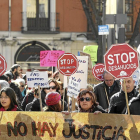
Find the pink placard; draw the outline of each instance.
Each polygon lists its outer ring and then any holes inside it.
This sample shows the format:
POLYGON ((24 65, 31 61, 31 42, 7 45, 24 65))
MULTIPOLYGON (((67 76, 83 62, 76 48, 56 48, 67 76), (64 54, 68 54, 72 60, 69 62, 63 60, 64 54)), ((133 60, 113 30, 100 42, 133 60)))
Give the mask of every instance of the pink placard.
POLYGON ((55 50, 57 51, 40 51, 40 65, 41 67, 52 66, 57 66, 57 61, 59 57, 60 56, 66 52, 62 51, 59 51, 55 50))

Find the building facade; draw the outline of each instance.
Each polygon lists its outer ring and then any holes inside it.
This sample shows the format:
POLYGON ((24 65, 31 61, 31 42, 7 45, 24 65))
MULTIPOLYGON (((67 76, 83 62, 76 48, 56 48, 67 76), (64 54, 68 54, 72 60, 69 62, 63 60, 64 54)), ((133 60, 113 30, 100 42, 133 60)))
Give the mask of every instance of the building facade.
MULTIPOLYGON (((67 53, 68 52, 77 55, 78 51, 83 51, 83 46, 88 45, 96 44, 96 40, 87 38, 88 26, 87 19, 85 14, 80 0, 0 0, 0 54, 4 56, 7 62, 7 70, 15 63, 19 63, 25 71, 34 68, 40 69, 44 69, 39 66, 39 51, 44 50, 63 50, 67 53)), ((133 21, 131 21, 132 25, 132 30, 133 30, 137 16, 134 10, 132 14, 135 14, 133 21)), ((101 7, 102 0, 95 0, 97 8, 101 7)), ((129 0, 129 4, 132 0, 129 0)))

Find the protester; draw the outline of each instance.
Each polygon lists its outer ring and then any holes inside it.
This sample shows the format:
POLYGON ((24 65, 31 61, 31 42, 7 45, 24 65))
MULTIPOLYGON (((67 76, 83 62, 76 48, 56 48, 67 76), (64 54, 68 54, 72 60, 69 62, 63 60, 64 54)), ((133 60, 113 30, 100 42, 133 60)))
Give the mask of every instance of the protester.
POLYGON ((4 88, 9 87, 9 83, 8 82, 4 80, 0 80, 0 90, 4 88))
POLYGON ((13 89, 8 87, 4 88, 3 88, 0 93, 0 111, 21 111, 21 110, 18 106, 18 104, 16 100, 16 95, 13 89))
POLYGON ((34 97, 34 90, 32 89, 29 90, 29 88, 26 92, 26 96, 24 97, 22 102, 21 105, 22 110, 25 111, 26 105, 31 102, 33 101, 34 97))
POLYGON ((41 93, 41 97, 43 106, 45 106, 46 105, 45 98, 47 94, 47 93, 51 92, 49 91, 49 87, 45 87, 47 88, 42 88, 41 93))
MULTIPOLYGON (((58 92, 60 95, 59 91, 60 93, 60 87, 57 81, 53 79, 51 79, 48 81, 49 85, 49 92, 58 92)), ((65 111, 68 110, 68 106, 65 100, 64 101, 64 109, 65 111)), ((61 100, 61 101, 63 105, 63 100, 61 100)))
MULTIPOLYGON (((40 104, 40 98, 39 97, 35 99, 32 101, 31 111, 41 111, 40 104)), ((44 104, 45 98, 43 95, 41 99, 42 103, 42 107, 43 111, 46 110, 46 104, 44 104)), ((37 87, 35 90, 35 94, 38 94, 39 96, 39 92, 37 87)), ((42 92, 42 91, 41 90, 41 92, 42 92)))
POLYGON ((92 113, 96 112, 101 113, 106 113, 106 111, 99 105, 98 104, 96 101, 96 97, 94 93, 92 91, 86 90, 82 90, 79 94, 77 98, 78 102, 79 108, 76 112, 85 112, 92 113))
POLYGON ((54 71, 53 78, 54 80, 59 81, 60 81, 59 72, 60 71, 56 71, 55 73, 54 71))
POLYGON ((6 75, 1 75, 0 78, 0 80, 4 80, 8 82, 8 76, 6 75))
POLYGON ((49 108, 45 111, 50 111, 61 112, 62 110, 61 97, 61 95, 57 92, 51 92, 47 94, 46 97, 46 103, 48 107, 49 108))
POLYGON ((21 71, 21 68, 19 64, 15 64, 11 67, 10 71, 7 72, 10 72, 12 76, 11 79, 15 79, 13 80, 18 79, 16 78, 20 75, 21 71))
MULTIPOLYGON (((109 109, 109 113, 114 113, 121 114, 123 113, 124 115, 126 108, 126 102, 125 93, 124 80, 122 83, 122 90, 119 92, 115 94, 111 97, 109 109)), ((135 82, 132 77, 128 78, 125 78, 126 90, 128 97, 128 101, 129 101, 134 97, 138 97, 136 96, 140 93, 135 89, 134 84, 135 82)))
POLYGON ((17 81, 16 82, 20 90, 22 97, 24 98, 26 94, 25 82, 24 79, 20 78, 15 80, 17 81))
MULTIPOLYGON (((134 97, 130 100, 129 105, 130 114, 133 115, 140 115, 140 107, 139 109, 140 105, 140 94, 138 94, 137 97, 134 97)), ((127 112, 124 114, 128 114, 127 107, 125 112, 127 112)))
POLYGON ((118 80, 116 81, 112 75, 105 71, 103 74, 104 82, 101 83, 94 87, 94 92, 97 98, 97 103, 98 101, 99 105, 103 107, 103 109, 108 110, 110 99, 112 95, 120 91, 121 86, 120 85, 120 81, 118 80))

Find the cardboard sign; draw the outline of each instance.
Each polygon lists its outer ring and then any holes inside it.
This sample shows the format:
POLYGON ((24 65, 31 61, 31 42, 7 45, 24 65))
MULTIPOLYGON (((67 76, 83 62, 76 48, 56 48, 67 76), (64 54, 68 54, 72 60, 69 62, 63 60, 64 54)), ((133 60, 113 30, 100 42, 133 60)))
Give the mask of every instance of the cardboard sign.
POLYGON ((60 56, 66 52, 63 51, 40 51, 40 65, 41 67, 52 66, 57 66, 57 61, 60 56))
MULTIPOLYGON (((80 88, 86 88, 87 86, 87 79, 88 65, 88 57, 86 56, 77 56, 79 62, 79 66, 77 71, 76 72, 76 73, 71 76, 70 75, 70 79, 76 82, 79 82, 80 84, 80 88)), ((78 96, 79 90, 76 94, 75 92, 75 96, 77 94, 78 96)), ((68 88, 69 90, 69 87, 68 88)))
POLYGON ((139 81, 139 70, 137 70, 133 73, 132 77, 135 82, 135 85, 138 89, 139 81))
POLYGON ((83 48, 83 52, 90 54, 91 58, 91 62, 92 61, 96 62, 97 60, 97 55, 98 45, 87 45, 89 46, 84 46, 83 48))
POLYGON ((33 87, 37 87, 38 85, 43 88, 44 87, 45 87, 49 86, 48 81, 48 73, 46 72, 26 72, 27 79, 27 83, 28 87, 31 87, 29 88, 33 87))
POLYGON ((1 119, 0 130, 0 140, 53 140, 51 139, 60 140, 66 140, 64 139, 72 140, 76 139, 81 140, 85 139, 87 140, 91 140, 91 139, 95 140, 99 139, 100 140, 135 140, 139 140, 140 136, 140 127, 139 129, 140 123, 140 116, 119 115, 115 114, 101 114, 95 115, 92 113, 72 113, 69 115, 65 115, 61 113, 55 112, 27 112, 3 111, 5 112, 0 112, 1 119))
POLYGON ((69 79, 69 83, 68 87, 67 96, 77 98, 78 95, 80 91, 80 83, 75 81, 71 79, 69 79))

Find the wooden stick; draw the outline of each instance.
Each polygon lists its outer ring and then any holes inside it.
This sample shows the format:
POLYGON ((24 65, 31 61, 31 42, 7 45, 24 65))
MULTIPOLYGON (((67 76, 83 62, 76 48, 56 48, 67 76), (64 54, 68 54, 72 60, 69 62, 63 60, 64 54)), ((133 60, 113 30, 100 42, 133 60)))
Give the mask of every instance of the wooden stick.
POLYGON ((65 89, 64 87, 63 99, 63 112, 64 110, 64 103, 65 93, 65 89))
POLYGON ((130 114, 130 112, 128 104, 128 98, 126 88, 125 78, 123 82, 124 82, 125 95, 127 108, 128 114, 129 116, 130 114))
POLYGON ((69 96, 67 96, 68 106, 68 111, 70 111, 69 104, 69 96))
POLYGON ((41 111, 43 111, 42 104, 41 95, 40 86, 38 85, 39 98, 40 102, 40 107, 41 111))

